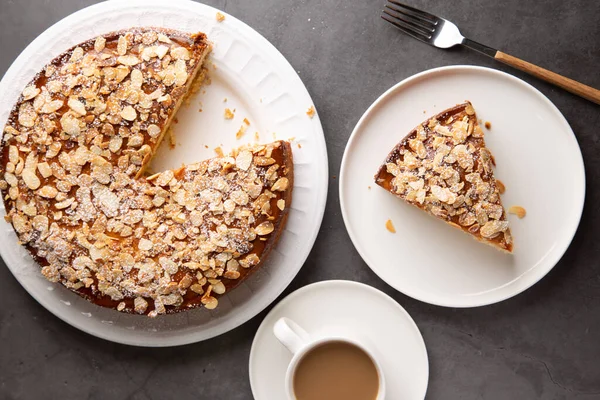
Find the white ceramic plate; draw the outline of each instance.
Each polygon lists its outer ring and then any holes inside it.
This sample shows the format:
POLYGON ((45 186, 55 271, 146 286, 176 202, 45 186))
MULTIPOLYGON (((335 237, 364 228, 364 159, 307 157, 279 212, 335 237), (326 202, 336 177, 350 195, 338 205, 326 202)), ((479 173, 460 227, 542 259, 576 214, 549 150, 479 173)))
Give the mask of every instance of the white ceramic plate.
POLYGON ((303 287, 289 295, 270 311, 259 328, 252 345, 249 362, 250 383, 255 400, 282 400, 287 398, 284 384, 287 367, 292 358, 291 354, 273 335, 273 326, 280 317, 288 317, 301 326, 315 339, 339 335, 339 332, 349 332, 363 340, 368 340, 369 348, 381 364, 386 382, 386 398, 411 400, 424 398, 427 390, 429 371, 427 353, 423 339, 416 325, 408 313, 394 300, 382 292, 374 288, 360 283, 340 280, 320 282, 303 287))
POLYGON ((143 346, 160 346, 179 345, 203 340, 233 329, 259 313, 279 295, 299 271, 310 251, 321 223, 327 194, 327 156, 322 128, 317 115, 312 120, 305 114, 312 102, 307 90, 289 63, 264 37, 229 14, 221 24, 214 19, 218 10, 201 4, 183 0, 156 1, 140 0, 106 2, 89 7, 67 17, 44 32, 26 48, 9 69, 0 84, 0 125, 4 126, 8 113, 28 81, 48 62, 73 45, 101 34, 134 26, 159 26, 193 32, 204 31, 215 45, 211 58, 216 68, 210 68, 211 85, 191 99, 190 106, 183 106, 178 115, 178 124, 174 125, 178 145, 172 151, 166 145, 158 151, 152 168, 156 170, 177 167, 186 162, 197 161, 214 156, 214 148, 220 145, 225 151, 254 140, 254 132, 260 132, 260 142, 269 142, 275 139, 295 138, 293 143, 295 174, 294 199, 286 230, 265 265, 242 285, 220 300, 219 306, 214 312, 201 309, 154 319, 124 314, 94 306, 59 285, 50 284, 39 274, 39 268, 25 250, 19 246, 11 226, 3 222, 0 231, 0 252, 5 262, 25 289, 47 309, 68 323, 95 336, 121 343, 143 346), (245 117, 252 123, 242 140, 236 140, 235 135, 245 117), (224 120, 224 107, 236 109, 234 120, 224 120))
POLYGON ((373 103, 357 124, 347 145, 341 166, 340 183, 341 207, 347 230, 360 255, 376 274, 393 287, 407 295, 431 304, 454 307, 470 307, 490 304, 512 297, 533 285, 550 271, 567 249, 579 224, 585 198, 585 176, 582 156, 574 134, 559 110, 540 92, 528 84, 512 76, 496 70, 471 66, 453 66, 429 70, 409 78, 394 86, 373 103), (495 157, 497 165, 495 174, 507 187, 502 199, 505 208, 518 204, 527 210, 527 216, 520 221, 515 215, 509 215, 515 246, 513 255, 505 254, 478 242, 385 191, 374 183, 374 174, 389 152, 410 130, 427 118, 465 100, 472 102, 480 119, 492 122, 491 130, 485 130, 487 145, 495 157), (398 232, 394 235, 386 230, 385 223, 390 218, 398 232))

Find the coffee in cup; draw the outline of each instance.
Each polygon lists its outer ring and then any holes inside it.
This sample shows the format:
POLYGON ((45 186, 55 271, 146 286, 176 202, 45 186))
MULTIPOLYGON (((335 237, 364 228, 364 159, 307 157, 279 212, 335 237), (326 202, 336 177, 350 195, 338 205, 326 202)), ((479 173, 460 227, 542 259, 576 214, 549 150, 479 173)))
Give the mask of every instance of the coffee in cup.
POLYGON ((293 392, 297 400, 375 400, 379 391, 379 378, 376 366, 369 355, 356 345, 341 340, 324 343, 311 349, 299 360, 292 378, 293 392))
POLYGON ((330 336, 315 339, 293 321, 287 318, 280 318, 273 327, 276 338, 294 354, 287 371, 285 384, 289 400, 385 400, 385 380, 379 363, 365 344, 360 338, 342 335, 330 336))

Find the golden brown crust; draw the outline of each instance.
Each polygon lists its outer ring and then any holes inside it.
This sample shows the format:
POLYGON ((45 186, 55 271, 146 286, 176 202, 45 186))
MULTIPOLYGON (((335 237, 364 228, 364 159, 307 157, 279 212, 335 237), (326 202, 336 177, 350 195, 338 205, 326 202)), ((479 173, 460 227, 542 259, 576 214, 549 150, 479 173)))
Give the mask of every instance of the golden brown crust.
POLYGON ((398 197, 459 229, 480 241, 503 251, 512 252, 513 244, 505 211, 501 203, 499 189, 493 174, 494 159, 485 145, 483 132, 478 124, 476 115, 471 103, 467 102, 443 111, 419 125, 394 147, 375 176, 375 182, 398 197))

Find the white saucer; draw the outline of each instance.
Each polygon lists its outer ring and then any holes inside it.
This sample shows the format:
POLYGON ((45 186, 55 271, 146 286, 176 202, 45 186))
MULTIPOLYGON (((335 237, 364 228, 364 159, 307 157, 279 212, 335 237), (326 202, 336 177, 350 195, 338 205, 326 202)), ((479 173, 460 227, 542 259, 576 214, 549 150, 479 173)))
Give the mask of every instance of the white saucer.
POLYGON ((340 181, 340 199, 343 218, 352 241, 365 262, 387 283, 407 295, 428 303, 452 307, 472 307, 494 303, 514 296, 533 285, 550 271, 566 251, 575 233, 581 217, 585 195, 585 174, 581 152, 573 132, 559 110, 542 94, 530 85, 510 75, 493 69, 471 66, 452 66, 425 71, 401 82, 382 95, 365 113, 356 126, 347 145, 341 166, 340 181), (506 209, 516 204, 528 210, 524 219, 509 215, 515 246, 513 255, 505 254, 480 243, 397 198, 375 184, 373 176, 391 149, 413 128, 428 117, 465 100, 472 102, 480 119, 492 122, 491 130, 484 129, 487 143, 497 162, 496 175, 507 187, 502 199, 506 209), (397 232, 393 234, 385 229, 387 219, 392 220, 397 232))
POLYGON ((357 282, 336 280, 316 283, 304 287, 289 295, 270 311, 260 326, 253 341, 249 363, 250 383, 255 400, 284 400, 286 396, 284 388, 285 373, 292 356, 284 346, 273 336, 273 326, 280 317, 287 317, 298 323, 314 338, 325 337, 338 331, 341 326, 370 341, 370 345, 376 350, 386 378, 387 397, 391 399, 424 399, 427 388, 429 371, 427 353, 423 339, 415 323, 406 311, 390 297, 376 289, 357 282))

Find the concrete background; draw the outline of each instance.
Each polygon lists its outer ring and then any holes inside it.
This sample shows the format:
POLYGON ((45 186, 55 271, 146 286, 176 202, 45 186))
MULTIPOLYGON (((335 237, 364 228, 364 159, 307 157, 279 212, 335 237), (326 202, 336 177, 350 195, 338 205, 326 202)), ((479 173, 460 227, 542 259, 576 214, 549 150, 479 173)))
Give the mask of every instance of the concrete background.
MULTIPOLYGON (((347 279, 365 282, 391 295, 411 314, 423 334, 428 349, 430 365, 429 399, 600 399, 600 246, 596 243, 600 233, 599 106, 593 104, 465 49, 442 51, 410 39, 378 18, 384 1, 330 0, 207 0, 209 4, 240 18, 270 40, 299 72, 313 98, 324 126, 329 154, 330 179, 328 204, 318 240, 307 262, 283 296, 304 285, 325 279, 347 279), (399 294, 374 275, 357 254, 344 228, 339 206, 337 174, 346 142, 361 113, 385 90, 406 77, 429 68, 455 64, 472 64, 492 67, 512 73, 537 87, 555 103, 570 123, 581 145, 587 172, 587 198, 581 225, 569 250, 547 277, 523 294, 499 304, 475 309, 450 309, 428 305, 399 294)), ((209 341, 177 348, 157 349, 132 348, 96 339, 65 324, 34 302, 2 264, 0 268, 0 399, 251 399, 247 362, 254 333, 268 310, 231 332, 209 341)), ((591 85, 600 88, 600 2, 587 0, 504 0, 441 1, 409 0, 414 4, 456 22, 467 36, 591 85)), ((29 1, 0 0, 0 74, 4 73, 16 56, 42 31, 65 16, 94 2, 73 0, 29 1)))

